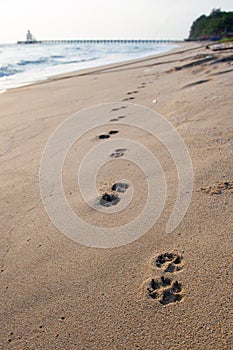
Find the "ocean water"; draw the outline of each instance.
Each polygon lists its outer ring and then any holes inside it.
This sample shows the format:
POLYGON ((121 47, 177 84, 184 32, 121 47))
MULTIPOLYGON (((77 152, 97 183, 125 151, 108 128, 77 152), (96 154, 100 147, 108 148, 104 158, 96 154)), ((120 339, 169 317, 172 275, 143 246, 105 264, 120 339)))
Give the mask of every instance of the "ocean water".
POLYGON ((153 43, 141 44, 125 44, 119 43, 109 44, 40 44, 20 45, 14 44, 4 45, 0 45, 0 94, 8 89, 25 85, 42 80, 54 75, 79 70, 85 68, 90 68, 112 63, 120 62, 136 58, 140 58, 155 54, 161 53, 170 50, 176 46, 173 44, 157 44, 153 43))

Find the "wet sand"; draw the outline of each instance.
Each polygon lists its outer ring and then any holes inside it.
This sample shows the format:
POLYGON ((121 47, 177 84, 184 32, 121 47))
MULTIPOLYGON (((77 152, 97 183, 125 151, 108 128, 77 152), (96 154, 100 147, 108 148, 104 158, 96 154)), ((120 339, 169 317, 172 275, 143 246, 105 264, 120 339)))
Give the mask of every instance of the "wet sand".
POLYGON ((232 268, 233 142, 232 102, 233 82, 233 54, 231 50, 219 52, 189 43, 169 53, 135 61, 82 71, 51 78, 47 81, 9 91, 0 96, 1 140, 0 146, 1 172, 1 322, 0 349, 36 350, 53 349, 141 349, 145 350, 180 349, 194 349, 227 350, 232 348, 231 318, 232 302, 232 268), (129 179, 135 190, 131 207, 109 218, 108 213, 101 214, 88 207, 83 201, 77 186, 77 168, 83 158, 93 146, 110 139, 98 136, 110 134, 112 139, 120 137, 140 141, 157 156, 165 174, 168 192, 165 207, 159 219, 145 235, 130 244, 110 249, 101 249, 83 246, 69 239, 58 230, 48 218, 40 196, 39 179, 40 162, 44 148, 49 138, 59 124, 76 112, 92 106, 110 102, 119 103, 120 107, 129 102, 147 107, 158 112, 172 123, 184 141, 192 159, 194 178, 192 199, 188 210, 183 220, 173 233, 166 234, 166 226, 176 200, 178 179, 175 165, 170 155, 161 143, 143 130, 136 130, 120 122, 119 116, 127 118, 127 109, 110 111, 111 128, 98 127, 87 132, 71 150, 64 165, 64 190, 68 200, 75 213, 93 225, 109 227, 125 224, 139 215, 145 203, 147 183, 140 169, 124 160, 125 148, 108 151, 112 160, 101 169, 97 177, 97 188, 100 194, 111 193, 112 187, 120 179, 129 179))

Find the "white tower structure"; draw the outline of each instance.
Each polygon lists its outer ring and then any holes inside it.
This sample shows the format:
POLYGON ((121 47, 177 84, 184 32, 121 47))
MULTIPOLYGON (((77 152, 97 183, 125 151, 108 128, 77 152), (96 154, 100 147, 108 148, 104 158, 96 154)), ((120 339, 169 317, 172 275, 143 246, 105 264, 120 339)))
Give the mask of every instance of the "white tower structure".
POLYGON ((26 41, 30 41, 30 42, 35 40, 32 35, 29 29, 26 36, 26 41))

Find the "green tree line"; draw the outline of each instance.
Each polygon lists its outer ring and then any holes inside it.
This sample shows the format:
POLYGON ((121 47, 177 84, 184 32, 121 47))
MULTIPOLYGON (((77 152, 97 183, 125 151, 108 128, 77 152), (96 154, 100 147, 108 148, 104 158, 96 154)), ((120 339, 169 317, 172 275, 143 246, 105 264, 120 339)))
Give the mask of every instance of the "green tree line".
POLYGON ((209 16, 202 15, 194 21, 191 27, 189 38, 189 40, 196 40, 216 38, 220 39, 224 37, 230 36, 233 31, 233 12, 225 12, 218 9, 213 9, 209 16))

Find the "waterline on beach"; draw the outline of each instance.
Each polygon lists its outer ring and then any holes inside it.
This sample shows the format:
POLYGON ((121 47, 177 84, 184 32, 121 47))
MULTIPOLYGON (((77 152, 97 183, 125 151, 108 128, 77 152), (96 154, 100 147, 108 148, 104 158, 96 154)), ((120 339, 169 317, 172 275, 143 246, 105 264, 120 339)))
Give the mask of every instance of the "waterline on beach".
POLYGON ((44 80, 51 76, 94 67, 140 58, 168 51, 176 47, 178 45, 170 44, 156 44, 153 43, 149 44, 70 44, 48 45, 43 44, 31 45, 0 45, 0 91, 16 87, 23 86, 39 81, 44 80))

